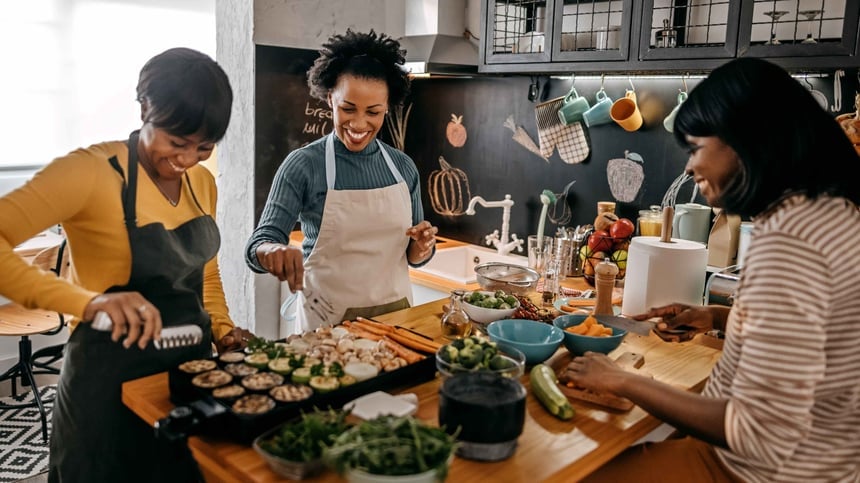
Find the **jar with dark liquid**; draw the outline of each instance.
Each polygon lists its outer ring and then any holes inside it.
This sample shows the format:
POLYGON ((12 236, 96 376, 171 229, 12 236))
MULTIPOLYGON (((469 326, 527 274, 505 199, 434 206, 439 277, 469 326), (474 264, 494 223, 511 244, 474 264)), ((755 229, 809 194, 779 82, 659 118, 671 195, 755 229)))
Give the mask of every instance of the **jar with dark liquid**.
POLYGON ((468 336, 471 332, 471 321, 462 307, 462 300, 465 293, 463 290, 452 290, 449 303, 441 319, 441 331, 443 336, 449 339, 459 339, 468 336))

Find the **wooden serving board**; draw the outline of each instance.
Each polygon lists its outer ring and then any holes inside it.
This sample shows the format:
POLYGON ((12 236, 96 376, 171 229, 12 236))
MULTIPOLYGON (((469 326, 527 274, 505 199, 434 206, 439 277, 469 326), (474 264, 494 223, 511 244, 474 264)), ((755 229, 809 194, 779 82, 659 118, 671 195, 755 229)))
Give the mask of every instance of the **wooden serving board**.
MULTIPOLYGON (((565 359, 563 364, 558 363, 553 367, 559 379, 559 387, 563 394, 570 399, 575 399, 622 411, 630 411, 634 406, 633 402, 628 399, 609 394, 603 394, 580 388, 574 387, 569 387, 565 384, 569 379, 565 374, 568 362, 572 359, 565 359)), ((614 360, 616 363, 625 370, 636 371, 644 365, 644 356, 633 352, 624 352, 614 360)))

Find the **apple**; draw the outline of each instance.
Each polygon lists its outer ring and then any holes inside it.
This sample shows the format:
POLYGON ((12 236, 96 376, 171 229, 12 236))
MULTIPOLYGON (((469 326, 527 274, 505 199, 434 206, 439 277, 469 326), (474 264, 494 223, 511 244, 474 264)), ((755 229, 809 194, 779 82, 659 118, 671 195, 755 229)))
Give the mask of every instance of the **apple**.
POLYGON ((593 254, 590 257, 586 259, 583 265, 583 272, 585 275, 593 277, 595 274, 595 268, 597 264, 604 260, 607 255, 606 253, 601 251, 591 253, 593 254))
POLYGON ((587 246, 588 245, 584 245, 580 248, 579 255, 580 259, 584 261, 590 257, 592 253, 592 249, 587 246))
POLYGON ((611 261, 615 263, 620 270, 625 270, 628 258, 628 254, 627 250, 617 250, 613 252, 610 256, 611 261))
POLYGON ((587 245, 593 252, 603 252, 611 250, 613 241, 609 234, 606 230, 596 230, 588 237, 587 245))
POLYGON ((609 234, 614 238, 627 238, 631 236, 635 230, 635 226, 631 220, 624 218, 620 218, 609 227, 609 234))
POLYGON ((613 213, 609 212, 603 212, 598 214, 593 224, 596 231, 597 230, 609 230, 612 224, 616 222, 620 218, 613 213))
POLYGON ((613 245, 613 249, 614 251, 619 250, 629 250, 630 240, 628 239, 616 239, 614 244, 613 245))

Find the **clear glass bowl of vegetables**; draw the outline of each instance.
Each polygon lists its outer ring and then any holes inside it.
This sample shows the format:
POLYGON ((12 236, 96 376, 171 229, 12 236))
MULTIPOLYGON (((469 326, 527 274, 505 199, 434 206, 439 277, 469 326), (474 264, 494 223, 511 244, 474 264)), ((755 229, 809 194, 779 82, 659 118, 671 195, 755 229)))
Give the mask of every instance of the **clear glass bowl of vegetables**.
POLYGON ((516 348, 499 344, 477 336, 471 336, 456 340, 439 348, 436 354, 436 363, 438 372, 445 378, 461 373, 483 371, 497 373, 506 377, 518 378, 523 375, 525 364, 525 355, 516 348))
POLYGON ((360 423, 337 436, 332 444, 324 449, 323 458, 326 463, 349 481, 354 483, 407 481, 427 483, 445 481, 451 460, 457 446, 455 435, 450 435, 441 428, 431 426, 411 416, 399 417, 391 415, 384 415, 360 423))

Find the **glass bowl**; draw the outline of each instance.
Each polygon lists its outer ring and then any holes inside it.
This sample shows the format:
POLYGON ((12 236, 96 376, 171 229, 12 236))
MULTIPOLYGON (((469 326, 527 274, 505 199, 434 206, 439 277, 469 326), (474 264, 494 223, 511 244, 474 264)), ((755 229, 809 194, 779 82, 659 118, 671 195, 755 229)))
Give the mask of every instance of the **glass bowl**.
POLYGON ((436 355, 436 362, 437 370, 444 379, 460 373, 479 372, 479 371, 495 373, 507 377, 518 378, 524 374, 526 356, 516 348, 502 344, 495 344, 497 350, 497 354, 501 357, 504 367, 493 368, 481 367, 465 367, 464 365, 454 362, 448 362, 442 354, 449 345, 458 345, 458 340, 438 348, 436 355))

